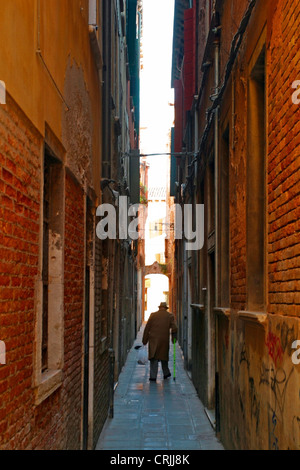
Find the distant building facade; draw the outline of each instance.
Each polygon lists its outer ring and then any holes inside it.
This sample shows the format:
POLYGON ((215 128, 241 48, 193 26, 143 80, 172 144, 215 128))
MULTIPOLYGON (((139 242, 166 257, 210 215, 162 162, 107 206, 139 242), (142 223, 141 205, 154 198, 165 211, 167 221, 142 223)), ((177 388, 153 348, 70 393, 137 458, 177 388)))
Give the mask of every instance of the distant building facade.
POLYGON ((186 366, 190 371, 199 395, 207 409, 215 411, 216 430, 227 448, 242 449, 300 449, 300 435, 299 366, 293 360, 295 342, 300 337, 299 217, 298 205, 299 169, 299 107, 292 98, 297 77, 298 50, 296 43, 299 27, 298 2, 217 0, 213 1, 195 1, 175 0, 172 84, 175 94, 174 152, 178 154, 172 181, 176 202, 182 204, 205 204, 205 246, 198 252, 186 252, 184 239, 176 241, 177 277, 177 314, 186 366))

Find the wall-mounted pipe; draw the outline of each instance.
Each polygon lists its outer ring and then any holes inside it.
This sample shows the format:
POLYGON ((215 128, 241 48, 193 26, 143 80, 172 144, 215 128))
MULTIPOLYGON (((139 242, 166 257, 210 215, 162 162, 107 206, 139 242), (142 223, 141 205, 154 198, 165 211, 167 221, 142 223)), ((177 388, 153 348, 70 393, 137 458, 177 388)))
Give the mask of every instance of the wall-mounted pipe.
MULTIPOLYGON (((219 188, 219 106, 217 106, 214 112, 214 154, 215 176, 215 300, 214 298, 215 307, 218 307, 219 297, 219 193, 220 195, 219 188)), ((218 359, 218 320, 216 315, 214 316, 215 342, 215 356, 214 360, 215 364, 215 402, 216 424, 216 429, 219 430, 219 387, 218 374, 219 370, 218 359)), ((220 44, 218 38, 214 44, 214 57, 215 79, 215 93, 219 94, 219 72, 220 50, 220 44)))
MULTIPOLYGON (((219 306, 218 305, 219 289, 219 271, 218 267, 219 251, 219 217, 218 219, 219 211, 219 107, 217 106, 214 113, 214 154, 215 176, 215 307, 219 306)), ((215 79, 215 94, 218 94, 219 90, 219 61, 220 47, 219 40, 216 40, 214 44, 214 57, 215 79)))
POLYGON ((98 22, 97 21, 97 0, 89 0, 89 25, 96 26, 98 22))

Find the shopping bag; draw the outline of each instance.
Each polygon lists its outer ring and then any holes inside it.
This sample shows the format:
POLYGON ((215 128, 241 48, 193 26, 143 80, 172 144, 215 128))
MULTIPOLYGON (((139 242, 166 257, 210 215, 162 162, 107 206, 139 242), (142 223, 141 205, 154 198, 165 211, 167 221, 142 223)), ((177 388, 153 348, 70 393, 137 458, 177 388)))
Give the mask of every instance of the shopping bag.
POLYGON ((138 356, 137 360, 138 364, 142 365, 146 365, 147 361, 148 361, 148 357, 147 350, 145 346, 142 346, 138 351, 138 356))

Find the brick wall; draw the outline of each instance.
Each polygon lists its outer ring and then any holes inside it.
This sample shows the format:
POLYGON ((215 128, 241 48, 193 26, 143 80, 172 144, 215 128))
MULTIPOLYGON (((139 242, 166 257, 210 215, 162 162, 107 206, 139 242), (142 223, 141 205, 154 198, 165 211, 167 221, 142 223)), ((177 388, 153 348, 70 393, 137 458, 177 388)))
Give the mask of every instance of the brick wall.
POLYGON ((83 190, 68 171, 65 180, 65 238, 64 261, 64 365, 63 370, 64 378, 62 386, 39 405, 27 411, 32 412, 34 418, 32 428, 32 440, 31 445, 32 449, 51 450, 55 449, 64 450, 80 449, 81 441, 82 378, 82 348, 84 285, 84 207, 83 190))
POLYGON ((245 68, 242 60, 239 58, 236 65, 235 86, 235 128, 231 132, 231 139, 235 141, 233 145, 231 140, 230 173, 230 256, 231 261, 230 266, 231 290, 231 308, 238 310, 244 310, 246 303, 246 178, 247 156, 246 130, 247 128, 247 114, 244 109, 247 109, 247 91, 244 85, 247 81, 245 68))
MULTIPOLYGON (((267 78, 267 141, 266 158, 267 198, 266 203, 267 237, 266 249, 267 267, 266 277, 267 295, 266 322, 262 324, 245 320, 236 313, 246 308, 246 221, 247 199, 246 188, 247 174, 247 154, 248 122, 247 118, 248 64, 255 44, 253 30, 258 34, 262 30, 265 4, 258 3, 253 20, 246 34, 234 68, 234 84, 229 83, 221 112, 224 117, 234 102, 234 129, 230 118, 231 145, 230 162, 230 180, 231 302, 232 314, 230 319, 219 320, 219 340, 218 344, 220 385, 221 438, 227 448, 244 449, 299 449, 299 399, 296 395, 299 390, 299 365, 294 365, 291 358, 293 341, 299 338, 299 286, 300 278, 299 219, 300 215, 299 206, 300 197, 299 182, 300 107, 292 103, 292 83, 299 78, 299 48, 296 41, 300 24, 300 16, 291 3, 286 2, 269 2, 270 10, 267 16, 266 68, 267 78), (232 408, 227 403, 236 403, 232 408), (258 18, 262 23, 259 28, 258 18)), ((225 63, 226 55, 225 51, 234 27, 229 17, 229 1, 224 3, 224 10, 222 35, 221 64, 225 63)), ((237 25, 240 20, 240 13, 236 12, 233 19, 237 25)))
POLYGON ((66 448, 80 448, 81 393, 82 353, 83 312, 84 290, 84 239, 85 223, 83 190, 68 172, 66 178, 65 235, 65 259, 64 282, 65 289, 64 298, 64 315, 65 337, 64 360, 65 358, 64 371, 64 411, 66 415, 66 448))
POLYGON ((34 320, 34 302, 35 282, 38 272, 39 230, 40 186, 40 160, 41 138, 35 133, 30 124, 8 96, 6 106, 0 105, 0 274, 0 339, 6 343, 6 365, 0 365, 0 448, 25 448, 30 445, 33 421, 31 410, 33 403, 32 381, 33 369, 34 320))
POLYGON ((273 26, 270 33, 268 80, 269 117, 268 186, 269 221, 268 259, 269 263, 269 313, 276 313, 292 316, 300 314, 300 248, 299 244, 300 214, 300 179, 299 160, 300 138, 300 106, 292 103, 291 97, 293 92, 292 83, 300 78, 299 69, 300 62, 299 45, 294 41, 298 36, 300 24, 300 12, 292 6, 288 1, 278 3, 273 18, 273 26))
MULTIPOLYGON (((223 157, 222 134, 229 129, 230 278, 230 315, 218 315, 217 362, 219 375, 220 433, 223 442, 228 449, 299 449, 300 436, 299 415, 299 366, 292 362, 292 342, 299 339, 300 287, 299 207, 300 197, 299 182, 300 106, 292 104, 293 82, 300 79, 299 70, 300 60, 298 34, 300 23, 300 14, 290 1, 257 2, 245 33, 221 102, 219 127, 220 131, 220 161, 223 157), (266 255, 266 270, 265 277, 267 306, 260 309, 251 303, 252 285, 247 278, 247 268, 258 267, 249 239, 263 243, 262 234, 252 226, 251 184, 250 174, 263 174, 261 154, 255 152, 263 139, 253 142, 253 115, 263 104, 253 94, 253 81, 259 81, 262 87, 262 73, 257 71, 257 61, 265 35, 267 113, 266 160, 266 240, 262 256, 266 255), (249 77, 256 63, 255 76, 249 77), (247 311, 256 309, 256 313, 247 311)), ((222 86, 233 39, 250 2, 225 0, 220 4, 220 80, 222 86)), ((198 335, 193 344, 193 380, 205 401, 208 381, 199 359, 205 357, 207 342, 198 335)), ((209 97, 214 85, 213 66, 206 73, 199 108, 199 136, 201 137, 205 122, 206 110, 212 105, 209 97)), ((206 45, 200 32, 198 38, 197 58, 200 62, 206 45)), ((199 21, 204 28, 205 11, 203 2, 199 1, 199 21)), ((214 131, 213 126, 207 140, 206 159, 213 144, 214 131)), ((213 47, 207 49, 207 60, 213 60, 213 47)), ((194 330, 205 331, 206 325, 197 325, 194 330)), ((206 281, 202 287, 207 288, 205 271, 202 267, 202 278, 206 281)), ((255 214, 261 214, 264 210, 262 203, 255 214)), ((204 247, 202 257, 204 266, 207 260, 204 247)), ((261 270, 257 268, 257 278, 262 279, 261 270)), ((222 186, 222 170, 219 179, 222 186)), ((207 192, 201 181, 199 185, 207 192)))
POLYGON ((29 122, 8 96, 7 106, 0 106, 0 279, 0 340, 6 343, 6 365, 0 365, 0 449, 79 449, 81 436, 82 380, 82 332, 84 288, 84 220, 83 191, 68 172, 66 175, 65 221, 64 300, 64 378, 62 386, 37 407, 34 402, 33 364, 35 335, 35 284, 38 277, 39 259, 39 229, 41 182, 41 167, 43 140, 34 130, 29 122))
POLYGON ((95 359, 94 372, 95 376, 94 385, 94 433, 93 440, 94 446, 96 445, 103 426, 108 416, 109 402, 109 357, 107 349, 103 351, 103 346, 101 339, 103 335, 102 328, 102 312, 101 303, 102 281, 102 243, 96 236, 96 252, 95 275, 95 359))

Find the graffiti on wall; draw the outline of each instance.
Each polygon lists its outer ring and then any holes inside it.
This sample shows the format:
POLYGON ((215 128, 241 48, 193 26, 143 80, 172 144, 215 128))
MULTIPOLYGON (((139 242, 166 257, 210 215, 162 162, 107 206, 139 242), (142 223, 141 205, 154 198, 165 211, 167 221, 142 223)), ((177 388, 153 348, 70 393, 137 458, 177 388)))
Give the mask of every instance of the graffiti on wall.
POLYGON ((248 358, 248 354, 246 348, 246 344, 244 340, 242 347, 240 357, 240 365, 244 362, 246 363, 248 371, 249 373, 250 366, 250 362, 248 358))
POLYGON ((279 410, 281 416, 283 415, 286 396, 288 384, 293 373, 295 369, 291 369, 288 376, 283 368, 274 369, 273 365, 267 366, 263 361, 261 368, 260 381, 259 385, 264 384, 267 386, 269 386, 273 394, 275 407, 275 411, 279 410))
POLYGON ((294 396, 294 387, 296 378, 295 369, 292 359, 294 341, 297 336, 297 325, 284 320, 277 324, 263 335, 260 343, 263 348, 259 355, 257 348, 248 343, 243 332, 237 342, 235 335, 230 335, 224 328, 222 338, 223 365, 227 357, 232 380, 236 371, 235 383, 238 384, 236 397, 239 411, 237 417, 243 424, 245 436, 250 436, 253 444, 261 432, 261 438, 268 436, 269 448, 274 450, 289 447, 300 449, 300 418, 299 413, 291 414, 291 408, 288 401, 294 396), (236 363, 239 367, 235 372, 236 363), (269 430, 265 435, 266 426, 269 430))
POLYGON ((250 404, 249 405, 249 409, 251 418, 255 424, 256 433, 258 431, 260 420, 261 407, 261 403, 259 399, 259 394, 255 385, 255 379, 250 374, 250 363, 249 354, 246 346, 246 342, 243 341, 241 348, 239 359, 240 369, 241 372, 241 366, 244 365, 246 372, 245 382, 242 381, 239 388, 239 393, 238 393, 241 412, 244 420, 245 419, 246 403, 250 404), (246 384, 248 385, 243 387, 242 383, 246 384))
POLYGON ((270 427, 270 433, 269 437, 270 443, 270 449, 277 450, 279 450, 278 442, 278 438, 275 433, 276 433, 277 422, 277 418, 276 414, 274 410, 272 410, 272 424, 270 427))
MULTIPOLYGON (((270 447, 275 450, 279 450, 279 437, 282 433, 279 428, 279 424, 281 424, 288 419, 285 413, 285 406, 288 388, 292 377, 294 373, 294 369, 292 365, 289 367, 288 362, 284 361, 284 355, 291 355, 292 351, 292 345, 296 337, 294 326, 290 327, 285 321, 281 324, 278 324, 276 328, 276 334, 270 331, 267 336, 265 343, 267 349, 268 355, 271 360, 268 364, 262 361, 260 379, 260 385, 266 385, 271 391, 271 399, 268 404, 270 412, 269 435, 270 443, 270 447)), ((298 436, 297 429, 297 421, 294 417, 293 428, 293 434, 298 436)))
MULTIPOLYGON (((265 340, 266 354, 258 366, 256 359, 252 365, 253 359, 245 340, 240 343, 240 351, 239 360, 240 370, 239 391, 238 395, 241 414, 244 420, 247 407, 257 436, 258 435, 260 423, 263 427, 266 417, 269 428, 269 449, 278 450, 282 441, 283 434, 283 425, 288 418, 286 407, 288 394, 291 389, 291 383, 295 370, 292 363, 286 360, 292 353, 292 345, 295 338, 295 327, 284 322, 276 326, 275 330, 266 332, 265 340), (264 389, 271 392, 264 395, 264 389), (242 372, 241 366, 244 366, 244 372, 242 372), (265 407, 261 406, 265 403, 265 407)), ((299 445, 300 421, 295 415, 293 422, 293 441, 299 445)))
POLYGON ((254 419, 256 424, 256 433, 258 430, 260 418, 260 408, 261 404, 259 399, 258 398, 258 394, 255 385, 253 376, 249 378, 249 382, 250 390, 249 388, 250 401, 250 405, 251 415, 254 419))
POLYGON ((297 335, 295 334, 295 330, 294 326, 290 327, 289 327, 285 321, 281 326, 280 331, 281 345, 284 352, 286 351, 290 353, 293 341, 297 339, 297 335))
POLYGON ((281 345, 280 338, 271 332, 269 332, 265 343, 268 349, 268 353, 270 357, 273 361, 276 367, 277 367, 278 363, 281 363, 283 359, 283 353, 284 353, 281 345))
POLYGON ((265 343, 267 347, 269 356, 273 361, 276 368, 278 365, 282 364, 283 358, 285 352, 291 355, 292 346, 293 342, 297 339, 294 326, 289 327, 285 321, 281 325, 277 325, 278 334, 276 334, 271 331, 268 334, 265 343))

